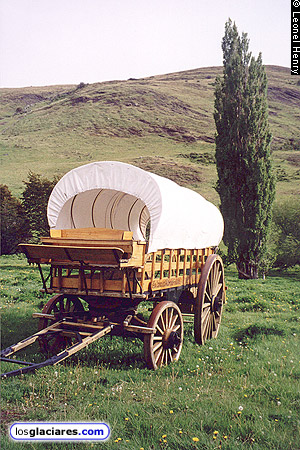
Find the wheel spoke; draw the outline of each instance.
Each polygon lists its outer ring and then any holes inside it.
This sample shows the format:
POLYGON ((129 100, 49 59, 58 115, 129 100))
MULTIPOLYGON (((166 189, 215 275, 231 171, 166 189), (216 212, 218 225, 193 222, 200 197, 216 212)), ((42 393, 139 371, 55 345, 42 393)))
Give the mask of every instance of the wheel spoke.
POLYGON ((208 329, 209 325, 209 317, 208 319, 205 323, 205 324, 202 328, 202 337, 204 343, 207 338, 208 329))
MULTIPOLYGON (((211 297, 209 295, 207 291, 205 291, 205 295, 208 299, 208 304, 207 302, 203 304, 203 308, 204 307, 207 305, 211 305, 212 301, 211 302, 211 297)), ((205 299, 204 300, 205 302, 205 299)))
POLYGON ((170 362, 172 362, 173 358, 171 349, 168 349, 169 356, 170 358, 170 362))
POLYGON ((211 297, 212 293, 211 290, 211 281, 210 276, 208 276, 206 286, 205 292, 208 292, 209 297, 211 297))
POLYGON ((172 330, 174 332, 176 332, 181 326, 181 324, 179 324, 175 326, 172 330))
POLYGON ((222 287, 222 284, 218 284, 217 288, 215 290, 215 297, 217 297, 217 296, 220 291, 222 287))
POLYGON ((210 311, 210 308, 206 308, 205 311, 204 309, 201 317, 201 321, 204 326, 204 322, 206 322, 208 316, 210 311))
POLYGON ((168 327, 169 321, 168 309, 166 309, 165 312, 165 329, 169 328, 168 327))
POLYGON ((202 326, 202 336, 203 342, 205 342, 207 334, 207 329, 209 320, 208 322, 208 320, 204 323, 206 324, 202 326))
POLYGON ((173 328, 179 316, 178 315, 177 313, 173 318, 171 324, 170 323, 169 328, 173 330, 173 328))
POLYGON ((217 284, 218 284, 222 275, 222 272, 221 267, 218 267, 218 271, 217 284))
POLYGON ((217 271, 216 272, 215 280, 214 282, 214 286, 213 295, 216 296, 216 290, 218 289, 220 277, 221 277, 221 272, 217 271))
POLYGON ((205 325, 203 329, 204 329, 203 335, 204 335, 206 341, 209 332, 211 320, 210 314, 208 314, 206 320, 205 325))
POLYGON ((214 265, 213 265, 209 273, 208 278, 210 282, 210 286, 211 290, 210 291, 211 295, 213 295, 214 286, 215 274, 215 269, 214 265))
POLYGON ((162 341, 162 336, 159 336, 155 335, 154 337, 153 335, 153 340, 159 341, 157 340, 162 341))
POLYGON ((158 351, 158 353, 155 357, 155 362, 158 366, 159 364, 159 360, 161 356, 163 351, 163 347, 161 347, 158 351))
POLYGON ((155 353, 162 345, 162 341, 157 343, 153 346, 153 352, 155 353))
POLYGON ((161 333, 162 336, 164 333, 164 331, 160 328, 158 324, 156 326, 157 330, 161 333))
POLYGON ((168 349, 164 349, 164 355, 165 365, 168 365, 168 349))
POLYGON ((173 314, 173 310, 174 312, 173 307, 170 312, 169 321, 168 325, 167 323, 168 328, 173 328, 171 326, 173 314))
POLYGON ((165 331, 166 328, 163 316, 163 314, 161 314, 160 319, 162 325, 162 329, 165 331))
POLYGON ((208 339, 211 326, 211 318, 209 314, 206 327, 205 332, 205 340, 208 339))

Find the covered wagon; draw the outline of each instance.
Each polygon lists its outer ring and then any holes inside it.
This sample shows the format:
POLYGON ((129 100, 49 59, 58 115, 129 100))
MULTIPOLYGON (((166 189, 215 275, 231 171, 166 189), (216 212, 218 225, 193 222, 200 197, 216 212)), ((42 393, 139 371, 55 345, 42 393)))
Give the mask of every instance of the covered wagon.
MULTIPOLYGON (((45 351, 62 350, 55 356, 45 361, 42 365, 55 364, 106 334, 140 337, 143 341, 145 358, 148 367, 154 369, 178 360, 183 342, 183 319, 186 315, 194 318, 194 333, 196 343, 203 344, 208 339, 216 337, 219 329, 225 296, 224 270, 221 258, 216 252, 223 235, 223 219, 218 209, 196 192, 178 185, 170 180, 125 163, 104 161, 91 163, 70 171, 56 184, 49 199, 47 212, 51 236, 42 238, 42 245, 21 244, 21 249, 26 255, 29 263, 37 263, 41 274, 44 292, 54 294, 40 313, 33 314, 39 318, 39 330, 35 335, 1 352, 4 359, 37 339, 45 351), (148 301, 152 311, 148 322, 137 311, 141 301, 148 301), (44 263, 51 271, 46 279, 44 263)), ((36 369, 34 364, 10 373, 14 374, 36 369)))

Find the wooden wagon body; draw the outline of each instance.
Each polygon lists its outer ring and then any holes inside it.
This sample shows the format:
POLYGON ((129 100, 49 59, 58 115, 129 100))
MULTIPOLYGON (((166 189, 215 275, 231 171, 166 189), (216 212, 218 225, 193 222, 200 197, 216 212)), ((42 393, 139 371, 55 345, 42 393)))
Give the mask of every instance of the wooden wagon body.
MULTIPOLYGON (((59 353, 56 363, 107 333, 119 335, 133 335, 143 340, 145 356, 148 367, 154 369, 178 359, 181 351, 183 339, 183 319, 186 315, 194 317, 195 342, 202 344, 208 339, 217 336, 225 297, 225 286, 222 260, 216 253, 216 248, 222 236, 223 224, 220 214, 215 207, 193 192, 183 188, 170 181, 125 164, 104 162, 85 166, 69 173, 58 183, 49 200, 48 217, 51 228, 49 237, 42 238, 42 245, 21 244, 21 249, 26 255, 29 263, 36 263, 40 270, 44 292, 54 294, 41 312, 34 315, 39 318, 39 331, 30 341, 39 340, 43 349, 49 352, 64 346, 68 348, 59 353), (154 307, 148 322, 137 314, 137 307, 143 301, 150 301, 154 307), (181 215, 193 214, 198 206, 202 212, 203 220, 194 224, 190 215, 180 224, 178 219, 181 215), (44 264, 49 266, 49 276, 45 276, 44 264), (196 240, 195 245, 187 247, 196 240), (121 225, 124 229, 115 228, 121 225)), ((26 342, 12 347, 1 356, 6 357, 27 345, 26 342)))

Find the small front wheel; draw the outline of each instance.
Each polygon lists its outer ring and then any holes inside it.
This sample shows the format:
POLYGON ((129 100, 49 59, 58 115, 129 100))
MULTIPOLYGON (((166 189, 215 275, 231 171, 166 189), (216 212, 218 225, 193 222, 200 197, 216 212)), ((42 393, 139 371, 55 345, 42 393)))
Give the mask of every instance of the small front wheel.
POLYGON ((144 335, 144 352, 145 358, 148 368, 155 370, 161 366, 165 366, 174 361, 178 360, 179 358, 183 343, 183 321, 181 312, 178 306, 174 302, 168 301, 161 301, 153 310, 149 320, 147 326, 156 329, 155 334, 144 335))

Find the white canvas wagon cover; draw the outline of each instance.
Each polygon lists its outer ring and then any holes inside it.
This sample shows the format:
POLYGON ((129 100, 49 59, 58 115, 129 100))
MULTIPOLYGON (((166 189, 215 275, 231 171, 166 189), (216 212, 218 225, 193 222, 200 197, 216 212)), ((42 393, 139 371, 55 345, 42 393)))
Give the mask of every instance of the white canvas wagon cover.
POLYGON ((156 251, 160 249, 171 248, 199 249, 219 245, 223 235, 223 218, 217 207, 192 190, 180 186, 170 180, 125 163, 109 161, 91 163, 74 169, 64 175, 54 188, 49 199, 47 212, 50 229, 62 229, 94 227, 116 229, 132 231, 134 240, 145 240, 147 227, 150 221, 150 228, 148 252, 156 251))

